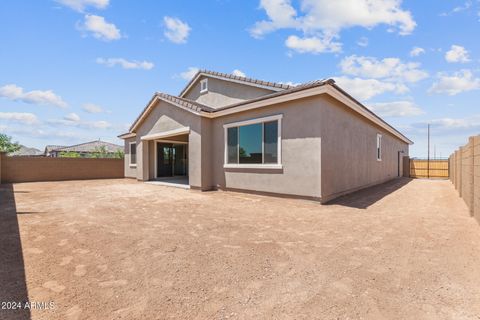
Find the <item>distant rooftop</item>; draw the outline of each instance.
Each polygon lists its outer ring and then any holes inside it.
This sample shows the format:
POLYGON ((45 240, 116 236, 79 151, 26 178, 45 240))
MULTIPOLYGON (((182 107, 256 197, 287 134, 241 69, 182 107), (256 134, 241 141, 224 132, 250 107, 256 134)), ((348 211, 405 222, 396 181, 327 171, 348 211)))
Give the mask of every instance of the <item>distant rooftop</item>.
POLYGON ((118 145, 100 140, 95 140, 97 141, 93 141, 75 145, 69 146, 60 146, 57 148, 51 150, 51 151, 62 152, 77 152, 82 153, 89 152, 93 152, 97 151, 100 147, 105 147, 107 152, 113 153, 123 149, 123 146, 118 145))

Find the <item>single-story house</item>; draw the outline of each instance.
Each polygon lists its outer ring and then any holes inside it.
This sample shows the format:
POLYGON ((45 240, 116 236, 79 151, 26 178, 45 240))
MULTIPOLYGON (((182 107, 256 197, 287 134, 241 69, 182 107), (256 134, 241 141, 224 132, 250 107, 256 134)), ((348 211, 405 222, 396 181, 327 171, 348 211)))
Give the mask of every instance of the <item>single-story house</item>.
POLYGON ((93 154, 99 152, 99 150, 104 149, 109 154, 115 154, 123 150, 123 146, 99 140, 83 143, 70 146, 59 146, 47 145, 45 149, 44 155, 48 157, 59 157, 63 153, 71 152, 77 154, 81 157, 89 157, 93 154))
POLYGON ((44 150, 43 156, 44 155, 46 157, 55 157, 58 155, 54 151, 61 148, 63 148, 66 146, 58 145, 47 145, 44 150))
POLYGON ((125 176, 144 181, 161 179, 178 175, 187 179, 189 187, 206 191, 219 189, 243 191, 292 196, 319 200, 325 202, 344 194, 369 186, 381 183, 402 175, 402 158, 408 154, 411 141, 339 87, 332 79, 316 81, 294 86, 204 70, 197 73, 178 96, 161 93, 155 93, 144 109, 133 123, 128 133, 118 136, 125 140, 125 176))

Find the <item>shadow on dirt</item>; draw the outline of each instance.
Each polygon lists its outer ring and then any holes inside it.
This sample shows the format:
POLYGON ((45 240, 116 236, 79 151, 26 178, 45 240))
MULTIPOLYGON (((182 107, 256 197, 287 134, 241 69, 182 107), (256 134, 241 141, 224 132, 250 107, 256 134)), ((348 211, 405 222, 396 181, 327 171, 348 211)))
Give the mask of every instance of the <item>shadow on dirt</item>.
MULTIPOLYGON (((0 303, 6 303, 11 302, 24 304, 28 299, 25 271, 19 227, 13 187, 11 184, 2 184, 0 187, 0 279, 0 303)), ((2 305, 0 311, 0 319, 30 319, 30 309, 12 310, 5 310, 4 308, 10 309, 13 305, 2 305)))
POLYGON ((340 205, 355 208, 361 209, 365 209, 374 204, 388 195, 392 193, 401 188, 413 180, 409 178, 399 178, 388 182, 378 185, 363 189, 358 191, 338 198, 331 201, 326 205, 340 205))

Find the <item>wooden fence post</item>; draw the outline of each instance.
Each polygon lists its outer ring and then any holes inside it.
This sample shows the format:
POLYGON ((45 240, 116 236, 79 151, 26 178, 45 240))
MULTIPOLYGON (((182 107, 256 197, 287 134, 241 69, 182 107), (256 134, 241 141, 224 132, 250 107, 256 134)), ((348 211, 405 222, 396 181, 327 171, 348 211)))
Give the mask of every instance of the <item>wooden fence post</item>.
POLYGON ((410 157, 408 156, 403 156, 403 177, 410 177, 410 157))

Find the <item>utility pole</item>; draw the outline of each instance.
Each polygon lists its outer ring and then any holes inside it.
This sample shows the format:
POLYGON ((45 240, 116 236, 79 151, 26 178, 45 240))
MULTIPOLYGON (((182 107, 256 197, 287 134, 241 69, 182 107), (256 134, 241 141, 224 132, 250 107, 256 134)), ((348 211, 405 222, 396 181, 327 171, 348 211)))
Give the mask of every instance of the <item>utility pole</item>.
POLYGON ((430 168, 430 124, 428 124, 428 145, 427 150, 428 148, 427 163, 427 178, 429 178, 430 168))

